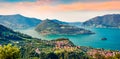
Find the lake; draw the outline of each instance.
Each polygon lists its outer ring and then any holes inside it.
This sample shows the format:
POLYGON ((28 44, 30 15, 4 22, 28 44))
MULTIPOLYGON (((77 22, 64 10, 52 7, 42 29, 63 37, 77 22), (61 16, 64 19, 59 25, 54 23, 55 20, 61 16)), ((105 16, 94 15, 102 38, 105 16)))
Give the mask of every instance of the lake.
POLYGON ((58 38, 69 38, 75 45, 82 46, 90 46, 96 48, 102 48, 116 50, 120 50, 120 29, 112 28, 94 28, 90 29, 92 28, 88 29, 90 30, 96 33, 97 34, 85 35, 51 35, 43 36, 39 35, 36 31, 34 31, 33 27, 32 29, 22 30, 17 30, 19 31, 26 34, 30 35, 34 37, 40 38, 48 40, 52 40, 58 38), (108 39, 106 40, 101 40, 101 38, 105 38, 104 37, 108 39))

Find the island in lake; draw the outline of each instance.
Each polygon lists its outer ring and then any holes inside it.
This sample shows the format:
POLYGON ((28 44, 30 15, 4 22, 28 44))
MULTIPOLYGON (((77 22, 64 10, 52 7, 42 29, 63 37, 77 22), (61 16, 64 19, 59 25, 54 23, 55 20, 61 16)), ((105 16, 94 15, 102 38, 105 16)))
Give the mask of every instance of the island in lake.
POLYGON ((81 28, 74 26, 73 26, 66 24, 60 24, 52 20, 47 19, 43 21, 36 27, 35 31, 36 30, 38 33, 43 34, 55 34, 66 35, 70 35, 83 34, 94 34, 94 32, 92 32, 92 31, 81 28))

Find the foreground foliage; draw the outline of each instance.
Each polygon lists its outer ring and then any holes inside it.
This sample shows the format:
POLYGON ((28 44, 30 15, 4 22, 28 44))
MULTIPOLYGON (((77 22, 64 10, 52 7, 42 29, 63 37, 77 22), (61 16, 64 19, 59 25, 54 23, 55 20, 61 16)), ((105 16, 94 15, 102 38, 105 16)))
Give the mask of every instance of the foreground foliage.
POLYGON ((17 43, 12 43, 12 46, 11 44, 0 46, 0 59, 120 59, 120 52, 118 51, 114 51, 101 49, 97 49, 89 47, 76 46, 70 41, 68 40, 70 39, 60 38, 62 39, 50 40, 51 41, 43 40, 27 40, 26 38, 26 41, 22 41, 17 43))
POLYGON ((14 46, 11 45, 11 44, 7 44, 9 45, 0 46, 0 59, 16 59, 20 58, 20 51, 18 47, 14 46))

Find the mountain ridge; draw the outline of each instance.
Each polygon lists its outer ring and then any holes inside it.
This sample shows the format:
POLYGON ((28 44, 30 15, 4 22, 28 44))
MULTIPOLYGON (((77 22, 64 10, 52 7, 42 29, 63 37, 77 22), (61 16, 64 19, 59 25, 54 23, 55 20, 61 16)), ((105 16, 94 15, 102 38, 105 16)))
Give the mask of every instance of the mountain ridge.
MULTIPOLYGON (((85 27, 83 26, 87 27, 91 27, 104 28, 113 28, 111 27, 115 28, 113 27, 118 28, 120 28, 120 14, 108 14, 101 16, 97 16, 88 20, 84 22, 69 22, 61 21, 57 19, 53 19, 50 21, 53 21, 62 25, 67 25, 81 27, 85 27)), ((41 20, 39 19, 26 17, 20 14, 15 14, 13 15, 0 15, 0 24, 1 24, 12 29, 25 29, 33 27, 35 27, 39 24, 41 24, 39 23, 45 20, 41 20)))
POLYGON ((98 16, 93 18, 88 20, 88 21, 83 22, 84 27, 85 26, 92 27, 105 28, 110 28, 108 27, 113 28, 111 27, 116 28, 120 28, 120 14, 106 14, 108 15, 98 16))
POLYGON ((19 14, 15 14, 13 15, 0 15, 0 24, 1 24, 12 29, 23 29, 33 27, 40 23, 42 21, 39 19, 26 17, 19 14))
POLYGON ((5 27, 5 26, 0 24, 0 43, 10 43, 12 41, 17 41, 27 39, 32 39, 32 37, 25 34, 19 33, 21 32, 16 32, 9 28, 5 27))
POLYGON ((82 29, 84 28, 80 28, 73 26, 67 25, 63 24, 65 25, 62 24, 62 25, 58 23, 48 19, 43 21, 36 27, 36 29, 35 30, 40 33, 45 34, 68 34, 66 35, 73 34, 91 34, 92 32, 88 30, 82 29))

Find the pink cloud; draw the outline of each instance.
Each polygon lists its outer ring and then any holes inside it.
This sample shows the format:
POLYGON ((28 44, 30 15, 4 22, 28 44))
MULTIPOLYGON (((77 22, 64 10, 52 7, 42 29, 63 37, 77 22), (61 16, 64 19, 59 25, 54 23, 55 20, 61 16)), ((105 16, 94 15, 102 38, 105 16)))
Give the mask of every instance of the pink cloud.
POLYGON ((37 0, 36 4, 42 4, 42 5, 46 4, 50 4, 56 0, 37 0))
POLYGON ((70 11, 81 11, 82 9, 82 11, 86 10, 90 11, 88 10, 93 11, 98 11, 113 10, 120 10, 120 6, 119 8, 120 4, 120 1, 116 1, 102 2, 94 3, 96 2, 89 2, 85 3, 77 2, 70 4, 63 4, 51 5, 51 3, 55 0, 39 0, 36 2, 27 2, 13 3, 2 3, 1 2, 0 7, 1 5, 0 10, 4 9, 2 10, 6 10, 5 9, 11 12, 12 11, 16 12, 19 11, 24 11, 39 12, 44 12, 42 11, 47 12, 45 11, 50 12, 55 12, 70 11), (117 6, 119 7, 116 7, 117 6))
POLYGON ((69 11, 82 10, 89 10, 98 11, 103 10, 101 11, 108 10, 120 10, 120 7, 116 7, 116 6, 120 6, 120 1, 110 1, 112 2, 107 2, 93 3, 80 3, 80 2, 66 5, 64 4, 59 5, 54 8, 58 10, 69 11))

